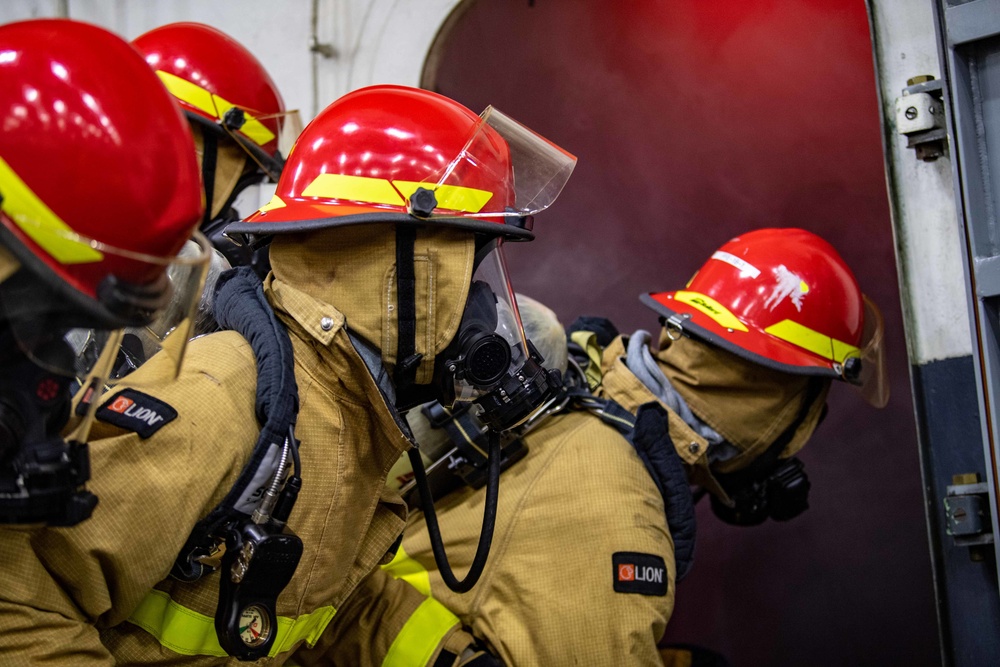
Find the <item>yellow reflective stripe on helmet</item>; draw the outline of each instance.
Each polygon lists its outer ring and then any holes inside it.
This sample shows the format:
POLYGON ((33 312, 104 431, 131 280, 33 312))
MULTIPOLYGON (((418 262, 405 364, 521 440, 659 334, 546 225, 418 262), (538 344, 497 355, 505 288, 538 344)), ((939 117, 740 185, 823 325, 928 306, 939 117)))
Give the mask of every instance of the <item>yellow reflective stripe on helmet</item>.
MULTIPOLYGON (((218 641, 214 625, 214 618, 184 607, 171 599, 167 593, 157 590, 152 590, 127 620, 142 628, 156 638, 160 644, 179 654, 187 655, 228 656, 218 641)), ((277 637, 268 654, 269 658, 290 650, 299 642, 304 640, 309 646, 314 645, 335 614, 333 606, 326 606, 296 618, 279 616, 276 625, 277 637)))
POLYGON ((302 196, 345 200, 397 206, 401 206, 420 186, 434 191, 439 208, 470 213, 478 213, 492 197, 493 193, 473 188, 446 184, 438 186, 432 183, 404 181, 393 181, 372 177, 328 173, 317 176, 303 191, 302 196))
POLYGON ((492 192, 461 186, 445 184, 439 185, 427 183, 404 181, 393 181, 393 183, 405 197, 409 198, 420 187, 433 191, 439 207, 444 209, 472 213, 478 213, 493 196, 492 192))
POLYGON ((831 339, 833 348, 833 359, 842 362, 850 357, 860 357, 861 353, 860 349, 856 347, 840 341, 836 339, 831 339))
MULTIPOLYGON (((229 110, 236 105, 187 80, 167 72, 157 70, 156 73, 169 92, 178 99, 208 114, 217 120, 221 120, 229 110)), ((244 113, 245 122, 238 130, 257 144, 262 146, 274 140, 276 135, 246 110, 241 108, 244 113)))
POLYGON ((54 259, 62 265, 91 263, 101 261, 105 256, 79 236, 55 213, 44 203, 4 160, 0 157, 0 209, 34 242, 54 259))
POLYGON ((450 630, 461 622, 458 617, 435 599, 427 597, 408 619, 392 643, 382 663, 383 667, 411 667, 429 664, 436 650, 450 630))
POLYGON ((403 580, 425 595, 431 596, 430 581, 428 571, 417 561, 407 555, 404 548, 400 546, 393 560, 381 568, 395 578, 403 580))
POLYGON ((828 336, 796 322, 787 319, 766 328, 764 332, 812 352, 824 358, 841 363, 849 356, 859 356, 860 352, 858 348, 828 336))
POLYGON ((747 332, 748 328, 729 310, 711 297, 697 292, 681 290, 674 294, 674 300, 692 306, 710 317, 722 327, 747 332))
POLYGON ((259 209, 258 208, 258 212, 264 212, 272 210, 286 207, 285 203, 278 195, 274 195, 271 200, 259 209))
POLYGON ((331 174, 327 173, 318 175, 303 191, 301 196, 346 200, 397 206, 401 206, 405 204, 403 197, 388 180, 377 178, 340 174, 331 174))

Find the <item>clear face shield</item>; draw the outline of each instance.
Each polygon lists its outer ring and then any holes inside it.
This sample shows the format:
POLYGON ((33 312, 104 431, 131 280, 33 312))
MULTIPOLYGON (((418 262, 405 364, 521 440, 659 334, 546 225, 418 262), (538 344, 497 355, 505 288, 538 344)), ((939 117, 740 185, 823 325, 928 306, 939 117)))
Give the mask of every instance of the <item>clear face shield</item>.
POLYGON ((852 372, 851 365, 858 369, 858 363, 848 359, 845 363, 844 374, 849 383, 857 389, 868 403, 877 408, 885 407, 889 400, 890 392, 887 364, 884 349, 884 320, 879 308, 870 298, 863 294, 864 308, 864 324, 861 344, 859 351, 860 370, 852 372))
POLYGON ((268 114, 251 109, 225 103, 216 96, 212 96, 215 117, 219 119, 218 125, 232 140, 244 150, 251 159, 271 181, 278 182, 286 158, 304 126, 298 110, 291 110, 277 114, 268 114), (263 146, 275 141, 278 149, 274 154, 268 152, 263 146), (276 124, 278 133, 273 132, 276 124))
POLYGON ((559 195, 571 175, 577 161, 576 157, 498 110, 491 106, 483 111, 460 152, 450 162, 437 169, 431 169, 421 183, 393 182, 408 199, 408 208, 422 217, 455 216, 474 218, 509 218, 524 219, 549 207, 559 195), (435 194, 436 206, 433 210, 420 210, 421 206, 413 197, 419 188, 430 190, 435 194), (489 192, 468 187, 465 183, 491 183, 499 192, 489 192))
POLYGON ((210 242, 198 231, 174 257, 158 257, 118 248, 65 231, 75 243, 84 244, 106 260, 112 258, 127 266, 134 275, 162 276, 162 283, 157 283, 156 296, 147 295, 140 308, 122 319, 145 323, 139 326, 114 329, 98 328, 88 321, 85 313, 67 306, 65 293, 42 285, 37 279, 12 280, 0 290, 0 319, 8 329, 19 351, 35 365, 58 377, 69 379, 72 387, 86 393, 91 408, 71 437, 85 442, 97 400, 92 400, 95 390, 98 396, 127 377, 131 387, 153 387, 176 379, 187 342, 191 336, 213 251, 210 242), (130 376, 140 362, 157 359, 155 372, 130 376))
POLYGON ((451 407, 464 403, 474 403, 480 408, 482 420, 497 430, 505 430, 520 424, 543 402, 554 387, 554 381, 541 365, 542 360, 525 337, 513 290, 508 277, 500 239, 493 239, 477 252, 476 265, 465 308, 456 338, 442 354, 446 386, 444 393, 452 398, 451 407))

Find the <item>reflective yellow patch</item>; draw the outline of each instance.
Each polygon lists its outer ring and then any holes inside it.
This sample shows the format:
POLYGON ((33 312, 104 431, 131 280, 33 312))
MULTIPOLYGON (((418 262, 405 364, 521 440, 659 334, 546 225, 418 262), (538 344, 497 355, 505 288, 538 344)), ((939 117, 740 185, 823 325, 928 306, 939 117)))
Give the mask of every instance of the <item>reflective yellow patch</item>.
POLYGON ((436 650, 450 630, 461 622, 458 617, 436 600, 432 598, 426 598, 408 619, 393 641, 382 663, 383 667, 409 667, 415 665, 429 665, 436 650))
POLYGON ((258 213, 283 208, 287 205, 285 203, 281 198, 276 195, 274 195, 268 203, 267 203, 258 210, 258 213))
POLYGON ((830 337, 798 323, 786 319, 765 329, 766 333, 810 351, 824 358, 841 363, 848 357, 860 355, 858 348, 830 337))
MULTIPOLYGON (((183 655, 228 656, 218 641, 214 625, 214 618, 185 607, 172 600, 166 592, 152 589, 128 619, 132 623, 146 630, 164 646, 183 655)), ((309 646, 314 645, 335 614, 333 606, 326 606, 296 618, 278 616, 276 623, 277 638, 268 653, 269 658, 288 651, 303 640, 309 646)))
POLYGON ((842 363, 849 357, 860 357, 860 349, 856 347, 840 341, 836 339, 832 339, 832 343, 834 359, 842 363))
POLYGON ((91 263, 101 261, 105 256, 79 236, 30 189, 4 160, 0 157, 0 191, 3 197, 0 203, 0 209, 33 241, 59 263, 65 265, 91 263))
MULTIPOLYGON (((187 80, 167 72, 156 70, 157 74, 168 91, 175 97, 208 114, 217 120, 223 119, 227 111, 236 105, 187 80)), ((257 144, 262 146, 275 139, 275 134, 243 108, 245 120, 239 131, 257 144)))
POLYGON ((345 200, 397 206, 403 206, 405 203, 402 196, 388 180, 361 176, 334 174, 320 174, 302 192, 303 196, 345 200))
POLYGON ((478 189, 451 185, 436 186, 432 183, 401 181, 392 181, 371 177, 337 174, 321 174, 302 191, 303 196, 337 199, 397 206, 405 206, 405 198, 409 198, 420 187, 434 191, 439 207, 444 209, 472 213, 478 213, 492 197, 492 193, 478 189))
POLYGON ((729 310, 711 297, 697 292, 689 291, 679 291, 674 294, 674 300, 691 306, 699 310, 714 320, 722 327, 747 332, 747 327, 729 310))
POLYGON ((396 579, 401 579, 407 582, 424 595, 431 595, 429 576, 428 571, 418 562, 407 555, 402 545, 391 562, 381 567, 396 579))
POLYGON ((393 183, 405 197, 409 198, 420 187, 434 191, 439 207, 445 209, 473 213, 478 213, 492 197, 493 193, 486 191, 467 187, 445 184, 438 186, 432 183, 427 183, 403 181, 393 181, 393 183))

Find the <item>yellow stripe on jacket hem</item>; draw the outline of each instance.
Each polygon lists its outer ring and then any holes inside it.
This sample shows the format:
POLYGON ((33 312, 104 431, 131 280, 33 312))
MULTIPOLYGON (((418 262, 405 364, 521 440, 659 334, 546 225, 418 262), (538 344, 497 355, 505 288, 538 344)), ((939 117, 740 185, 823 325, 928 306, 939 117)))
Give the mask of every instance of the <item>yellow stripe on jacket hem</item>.
POLYGON ((434 598, 426 598, 410 617, 392 643, 382 663, 382 667, 408 667, 428 665, 435 652, 451 629, 460 623, 459 618, 434 598))
MULTIPOLYGON (((214 618, 184 607, 171 599, 167 593, 157 590, 152 590, 127 620, 152 635, 163 646, 181 655, 203 655, 221 657, 228 655, 218 642, 214 624, 214 618)), ((279 616, 276 623, 277 637, 268 654, 269 658, 293 649, 299 642, 304 641, 310 646, 314 645, 334 616, 336 610, 331 606, 326 606, 296 618, 279 616)))

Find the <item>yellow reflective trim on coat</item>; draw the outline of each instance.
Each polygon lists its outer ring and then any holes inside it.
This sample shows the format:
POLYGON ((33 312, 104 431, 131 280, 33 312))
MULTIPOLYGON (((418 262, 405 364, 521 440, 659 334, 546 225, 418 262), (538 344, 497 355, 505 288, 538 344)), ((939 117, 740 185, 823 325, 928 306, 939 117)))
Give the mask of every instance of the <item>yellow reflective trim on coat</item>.
POLYGON ((492 192, 456 185, 403 181, 393 181, 393 183, 405 197, 409 198, 420 187, 433 191, 439 207, 444 209, 472 213, 478 213, 493 196, 492 192))
MULTIPOLYGON (((228 655, 218 642, 214 622, 214 618, 184 607, 171 599, 167 593, 157 590, 152 590, 127 620, 151 634, 162 645, 177 653, 184 655, 203 655, 221 657, 228 655)), ((335 609, 330 605, 296 618, 279 616, 276 625, 277 637, 268 654, 269 658, 293 649, 298 642, 304 641, 310 646, 314 645, 335 614, 335 609)))
POLYGON ((858 348, 828 336, 796 322, 786 319, 767 328, 763 331, 780 339, 810 351, 827 359, 841 363, 849 356, 859 356, 860 352, 858 348))
POLYGON ((394 578, 404 580, 424 595, 432 596, 428 571, 417 561, 409 557, 401 545, 390 563, 380 566, 394 578))
POLYGON ((406 203, 399 191, 386 179, 340 174, 320 174, 302 191, 302 196, 355 201, 398 206, 402 206, 406 203))
POLYGON ((748 328, 729 310, 710 296, 696 292, 681 290, 674 294, 674 300, 692 306, 711 318, 721 326, 726 328, 748 332, 748 328))
POLYGON ((382 663, 383 667, 410 667, 428 665, 435 652, 449 631, 461 622, 459 618, 438 601, 428 596, 409 618, 392 643, 382 663))
POLYGON ((91 263, 101 261, 105 256, 81 237, 41 200, 4 160, 0 157, 0 192, 2 196, 0 208, 27 236, 54 259, 62 265, 91 263))
MULTIPOLYGON (((217 120, 221 120, 229 110, 236 105, 187 80, 167 72, 157 70, 156 73, 169 92, 178 99, 208 114, 217 120)), ((262 146, 274 140, 276 135, 246 110, 241 108, 244 113, 244 123, 238 130, 257 144, 262 146)))

